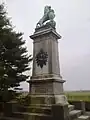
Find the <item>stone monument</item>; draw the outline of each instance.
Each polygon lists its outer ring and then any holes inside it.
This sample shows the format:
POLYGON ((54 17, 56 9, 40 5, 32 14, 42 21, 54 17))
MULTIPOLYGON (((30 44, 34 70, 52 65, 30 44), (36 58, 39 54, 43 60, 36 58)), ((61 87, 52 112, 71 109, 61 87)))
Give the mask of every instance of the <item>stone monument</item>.
POLYGON ((54 20, 55 16, 54 10, 49 6, 45 6, 44 13, 43 17, 40 19, 36 26, 36 28, 34 34, 29 37, 32 39, 33 39, 33 70, 31 80, 29 81, 30 87, 30 97, 26 97, 27 105, 21 104, 16 103, 18 102, 12 103, 7 103, 4 107, 4 116, 0 116, 0 120, 90 120, 90 117, 85 114, 85 105, 82 100, 82 102, 81 107, 82 105, 82 110, 74 110, 74 105, 72 105, 68 104, 66 97, 64 94, 63 87, 63 83, 65 82, 62 78, 60 74, 59 58, 58 51, 58 39, 61 39, 61 37, 56 31, 56 27, 55 29, 56 23, 54 20), (81 114, 83 113, 84 115, 81 114))
POLYGON ((59 58, 58 49, 58 39, 61 39, 61 37, 56 31, 56 27, 55 29, 56 23, 54 20, 55 16, 54 10, 50 7, 52 6, 45 6, 44 10, 44 14, 43 16, 36 25, 36 28, 34 34, 29 37, 32 39, 33 39, 33 69, 32 76, 29 82, 30 86, 31 104, 33 104, 33 98, 37 99, 35 100, 36 104, 43 104, 47 105, 56 104, 68 104, 67 101, 66 97, 64 94, 63 87, 63 83, 65 82, 60 74, 59 58))

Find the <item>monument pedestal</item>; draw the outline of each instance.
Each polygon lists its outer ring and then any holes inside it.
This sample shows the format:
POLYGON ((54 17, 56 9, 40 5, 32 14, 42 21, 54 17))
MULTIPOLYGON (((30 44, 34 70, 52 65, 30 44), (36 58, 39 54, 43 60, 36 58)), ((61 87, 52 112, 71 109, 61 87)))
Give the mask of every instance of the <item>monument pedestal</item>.
MULTIPOLYGON (((38 79, 34 79, 30 80, 30 95, 34 97, 34 99, 36 95, 36 97, 40 97, 40 99, 41 102, 38 103, 47 104, 51 104, 62 103, 66 103, 67 101, 66 102, 66 97, 64 96, 63 89, 63 82, 65 81, 58 79, 60 78, 53 77, 52 78, 48 78, 38 79), (44 98, 43 103, 41 97, 44 98)), ((31 103, 32 105, 33 100, 31 103)))
POLYGON ((59 60, 58 51, 58 39, 62 38, 61 37, 56 31, 55 29, 48 25, 46 25, 39 28, 36 28, 34 34, 29 37, 32 39, 33 39, 33 71, 31 79, 29 82, 30 86, 31 104, 35 103, 36 104, 45 104, 50 105, 59 103, 63 104, 63 103, 67 104, 67 100, 63 92, 63 83, 65 82, 62 78, 60 74, 59 60))

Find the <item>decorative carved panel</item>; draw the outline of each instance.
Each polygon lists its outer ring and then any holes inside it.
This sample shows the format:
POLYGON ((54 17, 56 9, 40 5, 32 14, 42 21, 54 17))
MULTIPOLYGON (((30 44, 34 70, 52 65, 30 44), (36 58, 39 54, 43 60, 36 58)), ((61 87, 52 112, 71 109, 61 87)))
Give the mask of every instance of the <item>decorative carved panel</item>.
POLYGON ((47 52, 44 52, 43 49, 40 49, 39 53, 37 53, 36 58, 37 66, 40 66, 42 69, 45 64, 46 66, 48 56, 47 52))

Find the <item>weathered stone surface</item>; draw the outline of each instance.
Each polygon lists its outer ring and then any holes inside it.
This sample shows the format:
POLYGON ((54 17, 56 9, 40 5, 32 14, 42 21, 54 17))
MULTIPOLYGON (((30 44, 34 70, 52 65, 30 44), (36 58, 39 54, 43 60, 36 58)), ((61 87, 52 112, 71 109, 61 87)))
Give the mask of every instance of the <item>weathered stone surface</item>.
POLYGON ((23 120, 21 119, 17 119, 19 118, 15 119, 17 118, 7 117, 0 117, 0 120, 23 120))
POLYGON ((51 109, 52 108, 48 107, 43 106, 45 107, 41 106, 20 106, 19 108, 19 112, 23 112, 36 113, 43 113, 49 115, 51 114, 51 109))
MULTIPOLYGON (((51 110, 51 115, 53 112, 52 120, 56 120, 54 119, 61 120, 59 119, 65 120, 69 120, 69 112, 67 99, 65 95, 64 96, 63 83, 65 82, 62 78, 60 74, 59 58, 58 49, 58 39, 62 38, 61 37, 56 31, 57 30, 53 29, 50 25, 46 25, 41 27, 35 29, 35 30, 34 34, 29 37, 32 39, 33 39, 33 70, 31 80, 29 81, 30 85, 30 93, 31 97, 30 102, 31 102, 31 106, 35 105, 40 107, 42 105, 47 108, 47 105, 50 109, 52 105, 54 105, 51 110), (45 54, 43 53, 47 53, 47 55, 45 58, 45 54), (42 52, 39 51, 43 50, 42 51, 42 52), (47 56, 47 60, 46 58, 47 56)), ((36 113, 38 109, 33 109, 35 113, 36 113)), ((40 110, 39 112, 41 112, 40 110)))
POLYGON ((74 110, 75 106, 74 105, 70 105, 70 103, 68 106, 69 112, 73 110, 74 110))
POLYGON ((31 89, 31 94, 45 94, 50 95, 51 94, 56 95, 63 94, 63 85, 62 85, 64 81, 58 81, 51 79, 47 79, 45 80, 35 80, 37 81, 32 80, 32 83, 31 82, 30 80, 31 85, 32 84, 31 89))
POLYGON ((85 110, 86 112, 85 107, 85 101, 82 101, 81 99, 81 109, 83 114, 85 114, 85 110))
POLYGON ((41 30, 35 33, 31 36, 30 37, 34 40, 34 44, 32 45, 34 45, 33 52, 33 73, 32 75, 34 76, 48 74, 53 74, 60 75, 59 61, 58 50, 58 40, 61 36, 53 29, 51 27, 49 28, 42 31, 43 30, 41 30), (40 49, 43 49, 46 53, 47 51, 48 57, 48 61, 46 65, 45 64, 41 70, 41 68, 37 66, 35 59, 35 58, 37 54, 38 52, 39 54, 40 49))
POLYGON ((43 104, 47 105, 47 106, 55 103, 55 97, 52 95, 31 95, 31 104, 41 104, 45 105, 43 104))
POLYGON ((73 120, 79 117, 80 116, 82 111, 80 110, 72 110, 74 111, 70 111, 69 114, 71 120, 73 120))
POLYGON ((49 115, 37 113, 30 113, 26 112, 24 113, 18 112, 14 112, 12 116, 16 118, 27 120, 48 120, 52 117, 49 115))
MULTIPOLYGON (((46 104, 55 104, 58 101, 56 100, 60 100, 66 102, 65 97, 63 95, 63 83, 65 82, 62 78, 60 74, 59 58, 58 51, 58 39, 62 38, 61 37, 56 31, 57 30, 53 29, 50 25, 45 25, 43 26, 35 29, 35 33, 29 37, 34 40, 33 45, 33 70, 31 80, 29 81, 30 85, 30 94, 33 95, 48 95, 53 95, 54 99, 54 103, 53 103, 53 99, 52 101, 47 100, 44 97, 44 102, 46 101, 46 104), (43 53, 47 53, 48 56, 46 62, 45 64, 44 57, 45 57, 43 53), (36 61, 36 56, 39 55, 38 59, 37 60, 39 61, 36 61), (42 48, 42 54, 39 54, 39 53, 42 48), (41 63, 41 68, 40 65, 40 61, 41 63), (36 63, 38 62, 39 64, 36 63)), ((42 105, 43 104, 44 104, 40 97, 40 99, 38 101, 40 105, 40 101, 42 105)), ((32 102, 31 103, 32 105, 32 102)), ((37 102, 36 103, 37 105, 37 102)))
POLYGON ((63 104, 61 104, 57 104, 59 105, 52 105, 52 112, 53 120, 69 120, 70 119, 69 116, 68 105, 66 104, 61 105, 63 104))
POLYGON ((79 116, 77 120, 90 120, 90 116, 82 115, 80 116, 79 116))

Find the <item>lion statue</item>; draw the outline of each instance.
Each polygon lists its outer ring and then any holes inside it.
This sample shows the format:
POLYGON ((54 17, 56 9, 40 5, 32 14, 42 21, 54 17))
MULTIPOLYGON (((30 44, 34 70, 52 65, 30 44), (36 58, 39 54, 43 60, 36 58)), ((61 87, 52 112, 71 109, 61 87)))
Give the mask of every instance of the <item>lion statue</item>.
POLYGON ((52 7, 50 6, 45 6, 44 11, 44 15, 43 16, 39 21, 36 26, 36 28, 43 26, 45 22, 49 20, 50 21, 45 24, 48 24, 55 28, 56 23, 53 19, 55 18, 54 10, 50 8, 52 7))

